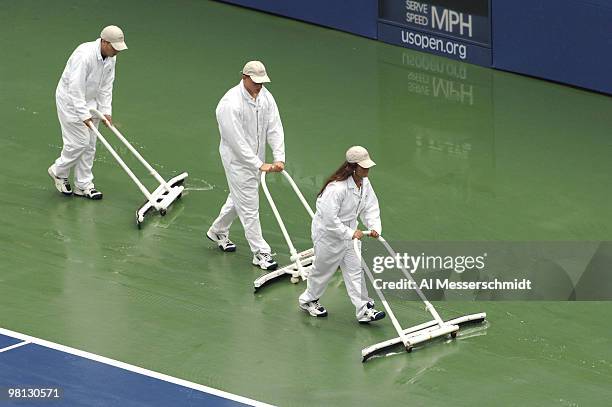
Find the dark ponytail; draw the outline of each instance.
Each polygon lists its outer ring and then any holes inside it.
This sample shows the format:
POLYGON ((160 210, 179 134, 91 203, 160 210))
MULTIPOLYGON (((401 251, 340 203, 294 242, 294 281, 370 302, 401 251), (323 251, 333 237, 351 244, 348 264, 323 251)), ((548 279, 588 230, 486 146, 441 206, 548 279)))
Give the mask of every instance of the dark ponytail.
POLYGON ((357 163, 349 163, 345 161, 326 181, 323 186, 318 195, 321 196, 328 184, 334 181, 342 181, 347 179, 354 173, 356 169, 357 163))

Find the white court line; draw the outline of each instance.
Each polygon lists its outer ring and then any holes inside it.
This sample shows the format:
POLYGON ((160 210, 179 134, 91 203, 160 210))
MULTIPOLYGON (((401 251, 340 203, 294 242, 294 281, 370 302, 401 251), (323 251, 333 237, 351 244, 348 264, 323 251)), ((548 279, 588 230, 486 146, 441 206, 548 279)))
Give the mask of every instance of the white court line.
POLYGON ((10 336, 31 343, 95 361, 143 375, 185 387, 204 392, 231 400, 257 407, 273 407, 272 405, 261 402, 237 395, 192 382, 181 379, 143 368, 77 349, 55 343, 2 328, 0 328, 0 334, 10 336))
POLYGON ((20 347, 32 343, 28 341, 24 341, 19 343, 0 349, 0 353, 4 352, 20 347))
POLYGON ((188 187, 190 188, 185 188, 185 191, 208 191, 214 189, 211 187, 188 187))

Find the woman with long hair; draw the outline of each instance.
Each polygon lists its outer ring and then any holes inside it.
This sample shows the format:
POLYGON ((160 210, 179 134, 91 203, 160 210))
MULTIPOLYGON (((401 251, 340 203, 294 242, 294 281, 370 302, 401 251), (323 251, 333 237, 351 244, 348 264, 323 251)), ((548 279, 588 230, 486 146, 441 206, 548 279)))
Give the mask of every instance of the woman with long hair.
POLYGON ((307 288, 299 297, 299 307, 314 317, 327 317, 327 311, 319 301, 335 271, 340 267, 342 271, 347 292, 356 310, 356 318, 361 324, 379 320, 385 317, 385 312, 375 310, 373 301, 369 298, 361 265, 361 260, 354 251, 352 239, 360 239, 365 235, 357 227, 358 216, 368 229, 372 230, 371 237, 377 237, 381 231, 380 211, 377 198, 368 179, 369 169, 375 165, 366 149, 360 146, 353 146, 346 153, 346 160, 325 182, 316 200, 316 213, 312 223, 311 233, 314 246, 315 260, 307 281, 307 288))

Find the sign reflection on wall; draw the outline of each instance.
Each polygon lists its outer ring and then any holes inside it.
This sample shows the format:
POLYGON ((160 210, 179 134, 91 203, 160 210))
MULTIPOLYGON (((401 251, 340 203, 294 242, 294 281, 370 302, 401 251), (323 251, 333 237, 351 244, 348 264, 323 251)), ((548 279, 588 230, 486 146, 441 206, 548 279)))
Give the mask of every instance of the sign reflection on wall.
POLYGON ((432 137, 428 137, 421 134, 416 134, 416 143, 417 151, 426 148, 431 151, 446 153, 447 155, 463 159, 469 159, 472 146, 470 142, 454 142, 448 139, 444 140, 440 140, 432 137))
MULTIPOLYGON (((411 191, 426 187, 437 197, 444 196, 459 202, 469 202, 474 195, 485 199, 493 188, 495 173, 492 85, 492 71, 487 69, 401 48, 381 47, 378 51, 381 137, 387 144, 395 146, 387 153, 389 161, 396 164, 389 170, 411 175, 411 191)), ((465 208, 458 206, 457 211, 465 208)))
POLYGON ((407 75, 407 79, 412 82, 408 89, 410 92, 438 98, 442 98, 451 101, 469 105, 474 105, 475 101, 474 97, 474 89, 473 85, 465 82, 467 78, 467 70, 465 65, 442 63, 440 60, 413 53, 408 53, 404 52, 402 55, 402 65, 419 69, 419 71, 408 71, 407 75), (459 80, 449 79, 449 77, 458 79, 459 80), (431 74, 424 72, 431 72, 431 74))

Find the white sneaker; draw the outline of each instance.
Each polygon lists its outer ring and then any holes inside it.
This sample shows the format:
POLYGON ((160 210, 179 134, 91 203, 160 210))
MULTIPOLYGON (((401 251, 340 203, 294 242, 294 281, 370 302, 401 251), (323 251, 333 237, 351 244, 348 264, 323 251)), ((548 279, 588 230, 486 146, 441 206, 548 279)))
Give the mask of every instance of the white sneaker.
POLYGON ((300 303, 299 302, 299 307, 304 311, 309 313, 311 316, 316 317, 325 317, 329 314, 327 314, 327 310, 320 304, 318 300, 315 300, 304 304, 300 303))
POLYGON ((386 315, 384 311, 378 311, 372 307, 372 308, 368 307, 366 311, 362 317, 358 319, 358 322, 363 324, 383 319, 386 315))
POLYGON ((94 200, 99 200, 103 198, 103 194, 99 191, 98 191, 94 188, 88 188, 84 190, 77 187, 75 187, 74 192, 75 195, 83 197, 94 200))
POLYGON ((54 182, 54 184, 57 190, 63 194, 68 196, 73 194, 73 192, 70 184, 68 179, 66 178, 60 178, 56 176, 53 172, 52 167, 48 167, 48 173, 54 182))
POLYGON ((236 252, 236 245, 230 240, 227 235, 214 233, 210 228, 206 234, 207 238, 212 241, 218 245, 219 249, 225 252, 236 252))
POLYGON ((277 269, 278 265, 276 261, 272 257, 271 253, 259 253, 254 254, 252 264, 259 267, 264 270, 270 270, 272 271, 277 269))

